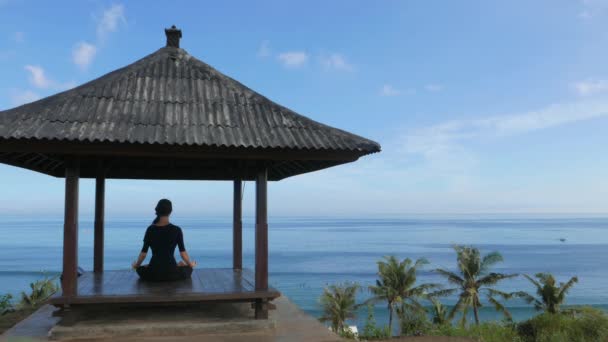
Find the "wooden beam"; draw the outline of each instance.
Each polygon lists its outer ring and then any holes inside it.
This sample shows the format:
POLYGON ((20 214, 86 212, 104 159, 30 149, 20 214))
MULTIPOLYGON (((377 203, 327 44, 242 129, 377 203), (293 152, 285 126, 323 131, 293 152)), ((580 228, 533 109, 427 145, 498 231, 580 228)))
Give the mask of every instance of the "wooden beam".
POLYGON ((64 239, 63 240, 63 262, 62 279, 61 283, 62 287, 62 296, 69 298, 77 295, 78 257, 78 204, 79 182, 79 166, 77 162, 71 162, 66 169, 65 176, 66 180, 65 195, 64 239))
MULTIPOLYGON (((255 238, 255 287, 256 291, 266 291, 268 288, 268 232, 267 209, 267 170, 265 167, 258 172, 256 179, 256 215, 255 238)), ((256 300, 255 305, 255 319, 268 319, 268 308, 266 304, 263 300, 256 300)))
POLYGON ((94 272, 99 273, 103 272, 104 254, 104 223, 105 201, 105 176, 103 166, 100 162, 96 179, 95 198, 95 208, 94 231, 94 272))
POLYGON ((233 269, 242 270, 242 180, 234 180, 233 203, 233 269))

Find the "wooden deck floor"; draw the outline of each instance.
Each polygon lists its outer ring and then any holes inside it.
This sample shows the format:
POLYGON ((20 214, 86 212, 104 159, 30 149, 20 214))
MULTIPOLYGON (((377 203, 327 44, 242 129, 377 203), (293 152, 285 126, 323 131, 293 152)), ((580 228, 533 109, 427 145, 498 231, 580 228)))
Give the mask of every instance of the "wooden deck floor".
POLYGON ((246 269, 241 270, 210 268, 207 269, 194 269, 191 279, 168 282, 147 282, 141 281, 135 271, 126 270, 120 271, 106 271, 100 274, 85 273, 78 278, 78 294, 74 297, 64 297, 59 293, 51 298, 50 303, 54 305, 75 304, 131 303, 159 303, 182 302, 225 301, 254 301, 258 299, 271 300, 280 296, 280 292, 271 287, 266 291, 255 291, 253 271, 246 269))

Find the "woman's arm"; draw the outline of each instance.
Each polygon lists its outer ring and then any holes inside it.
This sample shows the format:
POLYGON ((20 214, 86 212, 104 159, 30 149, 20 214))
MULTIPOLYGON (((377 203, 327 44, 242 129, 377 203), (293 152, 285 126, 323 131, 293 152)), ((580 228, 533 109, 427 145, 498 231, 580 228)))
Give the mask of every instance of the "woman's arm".
POLYGON ((187 251, 183 250, 185 251, 180 251, 180 255, 182 259, 186 264, 187 265, 193 268, 197 265, 196 261, 190 260, 190 258, 187 252, 187 251))
POLYGON ((148 228, 144 236, 143 242, 144 242, 140 253, 137 259, 131 266, 135 269, 140 266, 145 259, 147 254, 147 252, 150 246, 150 242, 149 235, 150 228, 148 228))
POLYGON ((133 268, 135 269, 139 267, 145 259, 147 255, 147 252, 140 252, 140 253, 137 259, 132 265, 133 268))
POLYGON ((183 239, 183 234, 181 228, 179 228, 178 232, 177 243, 180 253, 180 255, 183 261, 190 267, 194 267, 198 264, 194 261, 190 260, 190 258, 185 248, 185 245, 183 239))

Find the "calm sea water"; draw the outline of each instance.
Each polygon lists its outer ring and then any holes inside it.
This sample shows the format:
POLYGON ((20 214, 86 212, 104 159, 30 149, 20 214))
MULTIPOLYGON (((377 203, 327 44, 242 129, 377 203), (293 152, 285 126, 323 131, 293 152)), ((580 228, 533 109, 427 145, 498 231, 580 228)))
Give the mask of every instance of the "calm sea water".
MULTIPOLYGON (((326 284, 353 280, 364 286, 374 284, 376 263, 383 255, 394 254, 401 258, 427 258, 431 263, 419 276, 420 282, 444 282, 430 270, 438 267, 455 268, 455 255, 451 247, 454 244, 470 244, 480 248, 482 252, 499 251, 506 260, 494 269, 499 272, 533 274, 537 272, 551 272, 563 281, 576 274, 580 281, 569 294, 568 305, 590 304, 608 310, 608 218, 496 218, 492 217, 478 218, 371 218, 367 219, 329 218, 272 218, 270 224, 270 283, 312 315, 319 315, 317 300, 326 284)), ((7 218, 0 228, 0 292, 17 294, 28 287, 29 282, 39 279, 42 271, 54 275, 61 269, 62 220, 56 219, 7 218)), ((201 267, 231 267, 231 223, 229 218, 189 219, 175 217, 174 222, 184 230, 187 249, 201 267)), ((146 219, 110 219, 106 223, 106 255, 105 264, 107 269, 127 269, 138 253, 143 235, 148 223, 146 219)), ((86 270, 92 270, 93 222, 84 219, 80 223, 79 264, 86 270)), ((253 269, 253 218, 244 218, 244 265, 253 269)), ((533 314, 532 309, 523 302, 511 301, 506 304, 516 319, 525 319, 533 314)), ((503 282, 500 288, 506 291, 519 290, 534 290, 523 277, 503 282)), ((378 323, 386 319, 386 308, 380 304, 375 310, 378 323)), ((482 319, 499 318, 490 308, 482 310, 482 319)), ((364 309, 359 316, 359 325, 366 318, 364 309)), ((369 295, 364 291, 360 295, 361 301, 369 295)), ((455 301, 453 297, 444 299, 449 304, 455 301)))

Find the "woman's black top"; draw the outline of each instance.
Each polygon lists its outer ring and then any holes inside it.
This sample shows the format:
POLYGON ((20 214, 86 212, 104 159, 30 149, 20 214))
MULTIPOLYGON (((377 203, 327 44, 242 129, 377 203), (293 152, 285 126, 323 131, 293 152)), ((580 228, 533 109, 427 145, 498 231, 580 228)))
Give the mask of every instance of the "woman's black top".
POLYGON ((154 273, 161 277, 168 274, 174 273, 177 267, 176 261, 174 257, 175 248, 178 246, 180 253, 186 250, 184 245, 182 232, 181 228, 172 224, 164 226, 160 226, 152 225, 148 227, 145 234, 143 246, 141 252, 146 253, 150 247, 152 250, 152 257, 148 267, 150 272, 154 273))

